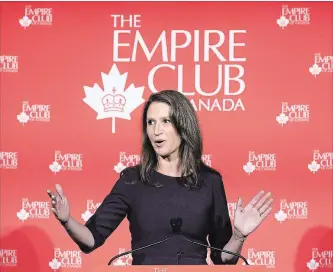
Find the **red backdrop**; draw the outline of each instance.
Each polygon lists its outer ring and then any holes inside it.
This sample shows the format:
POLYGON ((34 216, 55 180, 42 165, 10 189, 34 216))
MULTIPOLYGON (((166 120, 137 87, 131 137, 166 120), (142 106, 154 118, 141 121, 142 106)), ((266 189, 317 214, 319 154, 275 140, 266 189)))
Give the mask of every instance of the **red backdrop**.
MULTIPOLYGON (((0 67, 1 75, 1 236, 0 259, 1 271, 74 271, 108 271, 106 264, 111 257, 130 248, 130 235, 126 219, 103 246, 89 255, 82 254, 53 216, 46 191, 57 183, 61 184, 70 202, 72 216, 82 223, 93 213, 118 178, 120 169, 139 162, 142 104, 153 92, 168 89, 182 90, 192 102, 199 117, 204 139, 204 160, 222 173, 232 220, 236 200, 240 195, 246 203, 261 189, 272 192, 274 200, 273 211, 265 221, 246 241, 242 253, 252 264, 269 267, 277 271, 332 271, 332 151, 332 3, 291 2, 287 3, 198 3, 144 3, 72 3, 35 2, 29 3, 0 3, 1 37, 0 67)), ((131 265, 131 257, 122 257, 114 265, 131 265)))

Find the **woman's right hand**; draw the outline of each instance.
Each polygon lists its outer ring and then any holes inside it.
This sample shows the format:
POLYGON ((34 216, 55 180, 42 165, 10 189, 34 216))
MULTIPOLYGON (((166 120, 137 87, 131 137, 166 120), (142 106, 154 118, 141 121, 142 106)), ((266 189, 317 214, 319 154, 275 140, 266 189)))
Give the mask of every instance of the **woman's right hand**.
POLYGON ((61 186, 58 184, 55 185, 56 191, 58 193, 54 193, 50 190, 47 190, 47 192, 50 197, 52 201, 52 207, 51 209, 54 214, 59 221, 63 224, 67 223, 70 217, 70 206, 68 201, 62 190, 61 186))

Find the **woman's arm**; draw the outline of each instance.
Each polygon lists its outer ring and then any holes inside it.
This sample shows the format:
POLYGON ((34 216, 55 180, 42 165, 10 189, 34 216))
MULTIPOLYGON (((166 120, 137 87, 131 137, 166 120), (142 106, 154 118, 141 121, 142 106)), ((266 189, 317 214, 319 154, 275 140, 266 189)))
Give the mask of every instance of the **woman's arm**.
MULTIPOLYGON (((229 251, 239 254, 240 254, 245 240, 245 236, 244 238, 241 233, 236 229, 235 228, 233 234, 231 237, 229 241, 224 247, 223 249, 229 251)), ((237 264, 239 257, 223 252, 222 253, 221 257, 223 262, 227 264, 237 264)))

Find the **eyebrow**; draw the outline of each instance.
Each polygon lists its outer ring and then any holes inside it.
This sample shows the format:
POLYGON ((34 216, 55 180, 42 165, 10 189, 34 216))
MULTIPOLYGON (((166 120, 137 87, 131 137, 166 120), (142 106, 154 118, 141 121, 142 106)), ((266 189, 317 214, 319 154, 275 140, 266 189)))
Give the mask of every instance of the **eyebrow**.
MULTIPOLYGON (((170 116, 162 116, 164 117, 160 117, 160 119, 166 119, 164 118, 170 119, 170 116)), ((145 119, 150 120, 156 121, 155 120, 154 118, 151 118, 147 116, 148 117, 145 119)))

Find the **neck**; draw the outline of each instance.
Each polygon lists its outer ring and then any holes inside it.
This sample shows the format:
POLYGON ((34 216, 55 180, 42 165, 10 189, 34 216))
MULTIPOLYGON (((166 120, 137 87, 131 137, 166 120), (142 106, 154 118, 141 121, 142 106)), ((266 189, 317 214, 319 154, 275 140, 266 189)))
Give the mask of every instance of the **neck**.
POLYGON ((170 176, 176 177, 180 177, 181 175, 181 170, 180 161, 179 157, 173 159, 168 157, 169 158, 164 158, 159 156, 158 158, 158 162, 156 170, 157 172, 170 176))

